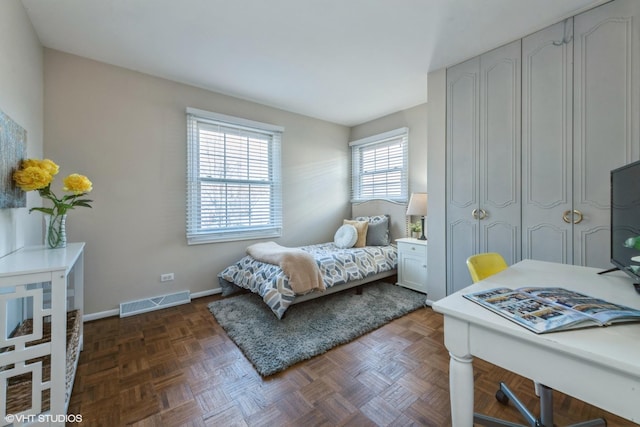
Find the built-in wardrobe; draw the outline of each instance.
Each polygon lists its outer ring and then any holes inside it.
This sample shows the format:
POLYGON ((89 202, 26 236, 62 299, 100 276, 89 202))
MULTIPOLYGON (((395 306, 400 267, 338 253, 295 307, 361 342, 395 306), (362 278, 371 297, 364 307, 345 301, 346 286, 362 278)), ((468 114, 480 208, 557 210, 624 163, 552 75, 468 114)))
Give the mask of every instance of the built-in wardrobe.
POLYGON ((446 230, 447 294, 458 290, 472 283, 465 263, 468 256, 482 252, 500 252, 510 265, 525 258, 604 268, 609 268, 609 174, 612 169, 640 158, 640 0, 615 0, 447 69, 446 76, 446 230))

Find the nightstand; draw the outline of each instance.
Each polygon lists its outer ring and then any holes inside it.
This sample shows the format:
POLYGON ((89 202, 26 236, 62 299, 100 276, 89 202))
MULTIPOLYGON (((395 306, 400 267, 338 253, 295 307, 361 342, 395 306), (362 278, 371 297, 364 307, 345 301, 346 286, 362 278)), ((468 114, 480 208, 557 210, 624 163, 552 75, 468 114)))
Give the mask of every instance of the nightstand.
POLYGON ((396 240, 398 251, 398 285, 427 294, 427 241, 413 238, 402 238, 396 240))

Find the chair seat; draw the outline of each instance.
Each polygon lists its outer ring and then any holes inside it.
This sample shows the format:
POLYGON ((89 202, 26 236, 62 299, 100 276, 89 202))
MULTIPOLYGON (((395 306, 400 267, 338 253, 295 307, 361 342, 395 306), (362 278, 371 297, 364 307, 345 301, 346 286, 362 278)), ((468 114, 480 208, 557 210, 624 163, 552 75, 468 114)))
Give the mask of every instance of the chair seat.
POLYGON ((493 275, 507 268, 508 266, 505 260, 499 253, 492 252, 490 253, 483 253, 474 255, 470 257, 466 261, 473 283, 477 282, 493 275))

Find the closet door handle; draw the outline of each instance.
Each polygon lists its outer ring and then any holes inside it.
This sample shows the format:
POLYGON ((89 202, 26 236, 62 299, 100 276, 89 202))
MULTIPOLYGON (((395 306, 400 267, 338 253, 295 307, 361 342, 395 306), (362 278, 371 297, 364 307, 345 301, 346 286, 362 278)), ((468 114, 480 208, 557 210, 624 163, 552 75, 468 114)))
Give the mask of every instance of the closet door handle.
POLYGON ((583 214, 578 210, 574 210, 573 213, 579 218, 576 220, 574 220, 574 224, 579 224, 583 219, 583 214))
POLYGON ((483 209, 477 209, 477 208, 472 211, 472 216, 474 219, 478 219, 480 220, 484 219, 488 216, 486 211, 483 209))
POLYGON ((583 215, 581 211, 577 210, 573 210, 573 211, 568 210, 563 213, 563 220, 567 223, 579 224, 583 219, 583 215), (570 214, 573 217, 573 215, 577 216, 577 219, 575 220, 572 218, 570 218, 570 214))

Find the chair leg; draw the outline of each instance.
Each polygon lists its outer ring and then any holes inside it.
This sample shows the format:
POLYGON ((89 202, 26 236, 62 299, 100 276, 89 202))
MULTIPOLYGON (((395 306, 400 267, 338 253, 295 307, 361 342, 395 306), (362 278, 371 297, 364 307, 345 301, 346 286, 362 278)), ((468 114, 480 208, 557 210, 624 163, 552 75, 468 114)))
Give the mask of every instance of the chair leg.
POLYGON ((499 419, 476 413, 474 413, 474 424, 476 424, 488 427, 526 427, 525 425, 519 424, 499 419))
MULTIPOLYGON (((542 425, 546 426, 546 424, 540 424, 538 419, 529 411, 519 399, 505 384, 501 382, 499 391, 496 395, 496 398, 498 398, 498 393, 502 393, 512 402, 515 407, 521 414, 525 419, 528 424, 532 427, 534 427, 542 425)), ((548 425, 551 427, 554 425, 552 423, 548 425)))
POLYGON ((545 426, 554 427, 553 416, 553 394, 552 389, 542 384, 537 384, 537 391, 539 396, 540 404, 540 425, 545 426))
POLYGON ((568 427, 606 427, 607 425, 606 420, 602 418, 598 418, 600 419, 596 419, 579 423, 573 425, 568 427))
MULTIPOLYGON (((539 396, 540 400, 540 417, 536 418, 524 405, 518 398, 504 383, 500 383, 500 388, 496 394, 496 399, 503 404, 508 404, 510 400, 515 407, 526 420, 530 427, 553 427, 553 393, 552 389, 542 384, 536 384, 536 392, 539 396)), ((474 423, 490 427, 522 427, 522 425, 499 419, 479 414, 474 414, 474 423)), ((569 427, 606 427, 606 420, 600 418, 575 424, 569 427)))
MULTIPOLYGON (((553 419, 553 393, 552 389, 542 384, 536 384, 536 388, 540 399, 540 426, 554 426, 553 419)), ((570 427, 606 427, 606 420, 600 418, 571 425, 570 427)))
MULTIPOLYGON (((496 394, 496 399, 503 404, 507 404, 510 400, 526 420, 530 427, 534 427, 538 425, 535 417, 524 405, 517 397, 504 383, 500 383, 500 388, 496 394)), ((508 421, 479 414, 474 414, 474 423, 489 427, 526 427, 521 424, 513 423, 508 421)))

